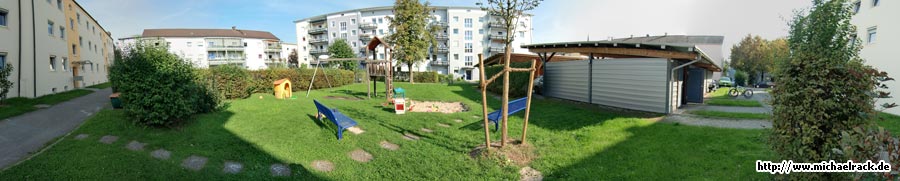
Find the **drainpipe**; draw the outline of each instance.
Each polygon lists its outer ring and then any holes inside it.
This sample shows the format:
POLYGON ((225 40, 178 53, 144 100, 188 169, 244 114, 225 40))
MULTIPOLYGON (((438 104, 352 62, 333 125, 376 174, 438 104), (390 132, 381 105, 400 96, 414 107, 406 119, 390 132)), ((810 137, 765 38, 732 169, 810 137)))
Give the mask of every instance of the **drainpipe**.
POLYGON ((17 67, 18 68, 17 75, 18 73, 16 85, 17 83, 17 97, 21 97, 22 91, 21 93, 21 88, 22 82, 21 84, 22 68, 22 19, 22 5, 21 0, 18 0, 18 25, 19 30, 18 33, 19 33, 18 40, 18 62, 17 67))
POLYGON ((31 4, 32 20, 33 30, 32 34, 33 40, 32 45, 33 43, 33 48, 32 50, 34 58, 33 67, 33 94, 34 98, 37 98, 36 91, 37 93, 37 78, 36 74, 37 64, 36 45, 36 31, 37 31, 36 27, 35 12, 35 8, 34 1, 32 1, 31 4))

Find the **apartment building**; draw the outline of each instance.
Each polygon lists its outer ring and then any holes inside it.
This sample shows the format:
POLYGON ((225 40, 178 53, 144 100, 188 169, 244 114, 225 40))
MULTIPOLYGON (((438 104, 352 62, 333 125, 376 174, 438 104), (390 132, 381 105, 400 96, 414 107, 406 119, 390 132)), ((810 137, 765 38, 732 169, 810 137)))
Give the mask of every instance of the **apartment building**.
POLYGON ((140 37, 121 38, 117 43, 125 52, 139 43, 145 46, 166 46, 170 52, 179 56, 199 68, 207 68, 220 65, 238 65, 252 70, 263 69, 283 63, 282 58, 282 42, 270 32, 250 30, 242 30, 232 26, 232 29, 145 29, 140 37))
POLYGON ((15 83, 8 95, 10 97, 25 97, 32 98, 50 94, 62 92, 107 82, 107 71, 113 56, 113 44, 110 33, 105 30, 85 9, 74 0, 35 0, 31 1, 15 0, 0 1, 0 49, 0 67, 10 63, 14 68, 12 74, 7 78, 15 83))
MULTIPOLYGON (((852 2, 854 14, 850 24, 855 25, 857 30, 857 40, 861 43, 862 47, 859 55, 870 65, 886 72, 894 78, 900 77, 900 64, 897 63, 896 56, 892 55, 897 47, 900 46, 900 34, 900 22, 895 19, 900 16, 900 2, 895 1, 873 0, 857 0, 852 2)), ((900 83, 894 81, 890 81, 886 84, 891 88, 887 91, 891 91, 894 98, 879 100, 879 105, 883 103, 896 103, 900 104, 900 83)), ((885 112, 900 115, 900 108, 886 109, 885 112)))
MULTIPOLYGON (((413 66, 413 71, 434 71, 439 73, 452 75, 470 80, 478 80, 479 73, 476 67, 478 54, 482 54, 486 57, 505 51, 505 40, 508 33, 514 33, 513 52, 520 53, 528 53, 521 45, 530 44, 532 39, 532 15, 523 16, 519 21, 514 32, 506 32, 504 24, 497 21, 495 17, 478 7, 435 6, 431 14, 432 18, 431 23, 439 26, 443 29, 435 34, 438 45, 431 48, 429 58, 422 63, 413 66)), ((364 56, 365 52, 364 46, 374 37, 384 37, 389 35, 394 31, 389 28, 390 24, 388 17, 393 17, 393 6, 387 6, 349 10, 311 17, 295 21, 297 35, 298 57, 300 64, 306 64, 315 63, 316 56, 328 54, 327 50, 329 45, 338 39, 345 39, 354 49, 359 51, 359 57, 364 56)), ((385 58, 384 52, 376 52, 377 59, 385 58)), ((404 64, 401 71, 409 71, 404 64)))

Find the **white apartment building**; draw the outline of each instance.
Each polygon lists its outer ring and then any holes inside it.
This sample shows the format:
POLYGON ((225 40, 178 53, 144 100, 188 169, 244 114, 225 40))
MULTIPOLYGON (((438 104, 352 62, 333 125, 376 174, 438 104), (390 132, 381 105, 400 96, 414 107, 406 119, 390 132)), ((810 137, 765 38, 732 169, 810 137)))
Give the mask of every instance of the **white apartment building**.
MULTIPOLYGON (((514 33, 513 52, 518 53, 528 53, 527 49, 522 49, 521 45, 530 44, 532 39, 532 19, 530 15, 520 18, 516 30, 512 32, 507 32, 502 24, 480 8, 476 7, 435 6, 431 14, 433 18, 432 23, 445 28, 435 35, 439 45, 432 47, 429 58, 422 63, 413 66, 414 71, 433 71, 443 74, 450 74, 456 77, 463 77, 467 80, 478 80, 479 73, 476 67, 478 54, 483 54, 485 58, 498 53, 503 53, 505 46, 506 33, 514 33)), ((306 64, 315 63, 316 56, 328 54, 327 47, 337 39, 345 39, 354 49, 359 50, 359 57, 364 56, 367 43, 374 37, 384 37, 390 35, 392 31, 389 27, 390 23, 388 17, 393 17, 393 6, 387 6, 349 10, 311 17, 295 21, 298 43, 299 63, 306 64)), ((376 54, 377 58, 382 60, 385 56, 383 50, 379 48, 376 54)), ((408 71, 407 66, 401 65, 402 71, 408 71)))
POLYGON ((138 43, 148 46, 166 46, 171 53, 178 55, 198 68, 208 68, 213 66, 230 64, 239 65, 252 70, 263 69, 283 63, 282 54, 283 49, 281 41, 270 32, 249 30, 242 30, 234 28, 230 29, 145 29, 140 37, 125 38, 119 39, 118 46, 126 51, 138 43))
POLYGON ((0 1, 0 67, 9 64, 13 66, 13 72, 7 79, 11 80, 14 84, 7 96, 12 97, 25 97, 32 98, 71 90, 107 82, 107 71, 113 56, 113 42, 109 33, 74 0, 36 0, 32 1, 0 1))
MULTIPOLYGON (((867 64, 886 72, 895 79, 900 78, 900 65, 893 54, 900 42, 900 23, 897 19, 900 15, 900 2, 896 1, 874 0, 857 0, 852 2, 855 15, 850 22, 857 27, 857 38, 862 46, 860 56, 865 59, 867 64)), ((890 81, 886 83, 890 88, 889 90, 894 98, 879 100, 879 105, 883 103, 896 103, 900 104, 900 84, 896 81, 890 81)), ((900 108, 886 109, 885 112, 900 115, 900 108)))

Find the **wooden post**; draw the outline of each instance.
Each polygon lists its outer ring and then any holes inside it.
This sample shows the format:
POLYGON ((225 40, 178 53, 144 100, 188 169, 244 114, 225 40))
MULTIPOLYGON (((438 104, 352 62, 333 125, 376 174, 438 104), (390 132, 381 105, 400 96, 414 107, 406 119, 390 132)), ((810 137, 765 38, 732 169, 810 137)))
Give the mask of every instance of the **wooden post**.
POLYGON ((534 77, 536 70, 536 65, 537 61, 536 60, 532 60, 531 70, 530 72, 529 79, 529 83, 527 91, 527 98, 523 128, 521 143, 523 144, 526 142, 527 130, 530 113, 531 104, 532 100, 533 87, 534 81, 534 77))
POLYGON ((489 152, 491 146, 490 139, 489 122, 487 114, 488 114, 487 109, 486 87, 488 84, 485 79, 484 67, 483 56, 482 54, 478 54, 479 61, 480 75, 480 83, 482 94, 482 98, 483 122, 485 134, 485 145, 486 145, 485 149, 489 152))

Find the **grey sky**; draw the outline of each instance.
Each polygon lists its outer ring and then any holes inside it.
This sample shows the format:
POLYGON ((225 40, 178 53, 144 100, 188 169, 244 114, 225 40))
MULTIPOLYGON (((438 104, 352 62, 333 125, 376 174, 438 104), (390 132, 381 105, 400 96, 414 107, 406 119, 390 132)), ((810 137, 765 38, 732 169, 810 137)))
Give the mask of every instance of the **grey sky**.
MULTIPOLYGON (((531 13, 536 15, 533 23, 535 43, 585 40, 590 36, 592 40, 648 35, 725 35, 724 55, 727 59, 731 46, 749 33, 769 39, 787 36, 787 23, 795 11, 810 6, 810 1, 804 0, 547 0, 531 13)), ((325 1, 260 0, 254 1, 232 0, 78 0, 101 24, 117 38, 140 34, 144 28, 229 28, 233 25, 245 29, 270 31, 286 42, 297 42, 292 21, 312 16, 349 9, 392 5, 393 0, 347 0, 325 1)), ((479 0, 433 0, 431 4, 441 6, 473 6, 479 0)))

